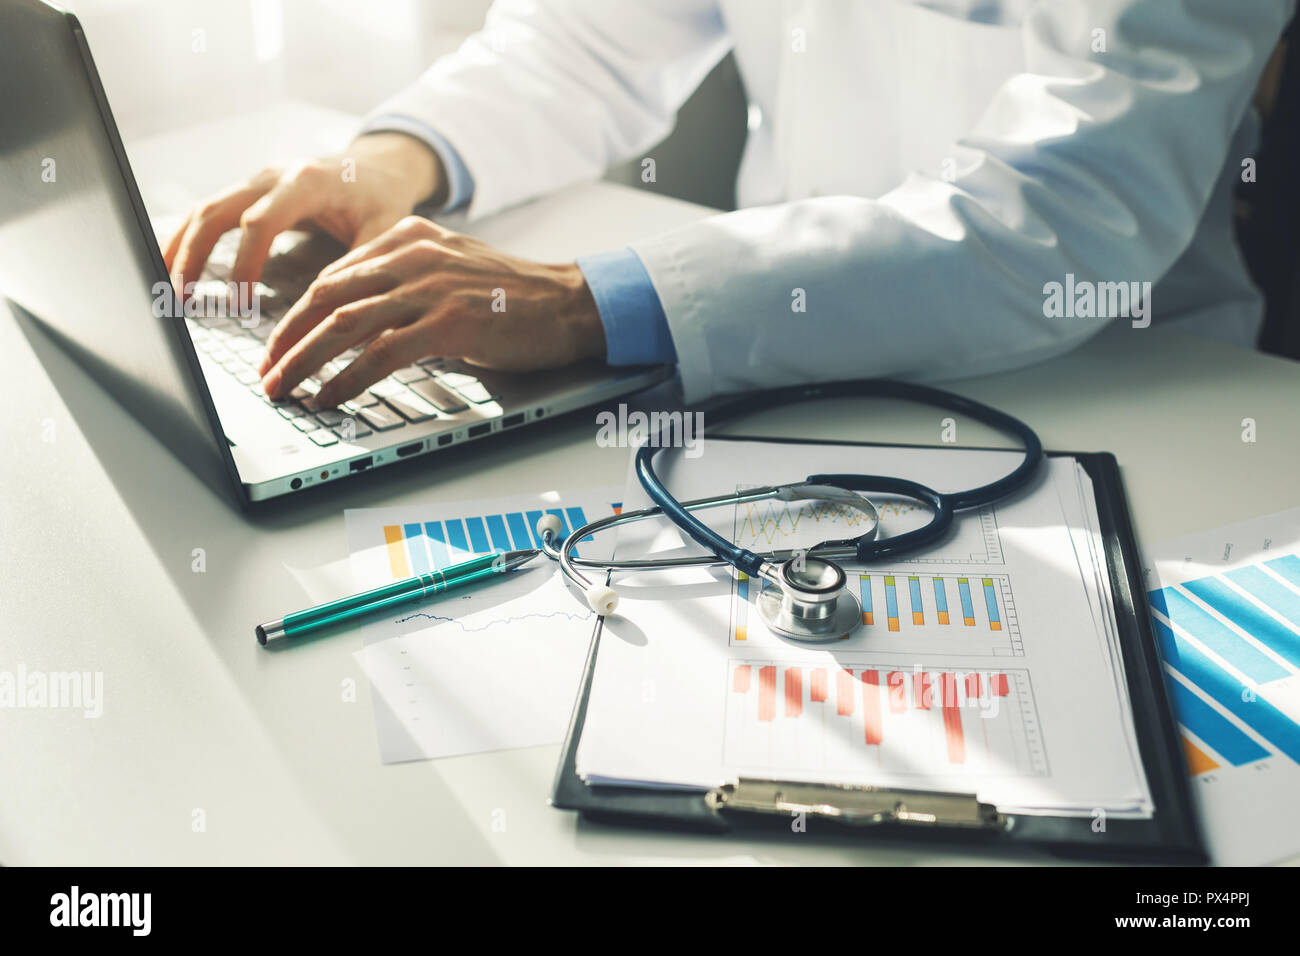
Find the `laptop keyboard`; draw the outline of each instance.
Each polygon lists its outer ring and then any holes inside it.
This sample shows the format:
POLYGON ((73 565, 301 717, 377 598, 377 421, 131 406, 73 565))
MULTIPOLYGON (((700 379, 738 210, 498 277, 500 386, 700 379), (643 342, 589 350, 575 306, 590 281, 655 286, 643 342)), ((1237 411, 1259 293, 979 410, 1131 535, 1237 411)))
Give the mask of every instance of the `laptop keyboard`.
POLYGON ((320 408, 313 399, 320 389, 361 353, 356 348, 344 352, 294 389, 286 399, 271 400, 264 391, 257 370, 266 353, 265 341, 274 325, 264 321, 251 330, 228 318, 188 319, 192 340, 211 362, 275 410, 317 445, 325 446, 436 419, 449 418, 472 407, 495 401, 495 397, 475 376, 447 369, 444 358, 428 358, 398 371, 336 408, 320 408))
MULTIPOLYGON (((293 390, 288 399, 273 401, 264 392, 257 370, 266 354, 266 342, 277 322, 311 281, 315 274, 276 274, 274 290, 267 288, 259 298, 260 320, 250 328, 229 317, 207 317, 186 319, 196 347, 215 365, 271 407, 318 446, 328 446, 381 432, 391 432, 412 424, 450 417, 496 399, 474 375, 449 369, 444 358, 430 357, 398 370, 337 408, 319 408, 313 400, 319 389, 359 355, 360 349, 350 349, 329 362, 293 390)), ((230 232, 218 243, 203 279, 226 282, 237 245, 238 232, 230 232)), ((282 258, 279 273, 293 271, 284 268, 282 258)))

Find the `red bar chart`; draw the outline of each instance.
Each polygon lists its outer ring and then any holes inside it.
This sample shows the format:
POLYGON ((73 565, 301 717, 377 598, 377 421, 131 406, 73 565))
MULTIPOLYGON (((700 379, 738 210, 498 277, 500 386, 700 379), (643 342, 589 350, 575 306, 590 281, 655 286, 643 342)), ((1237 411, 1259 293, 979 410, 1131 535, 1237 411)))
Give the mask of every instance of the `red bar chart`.
POLYGON ((729 666, 724 753, 725 764, 739 772, 817 772, 827 770, 867 771, 877 768, 893 776, 993 776, 1046 774, 1047 763, 1027 671, 1012 668, 993 671, 925 670, 904 666, 810 666, 778 661, 732 661, 729 666))

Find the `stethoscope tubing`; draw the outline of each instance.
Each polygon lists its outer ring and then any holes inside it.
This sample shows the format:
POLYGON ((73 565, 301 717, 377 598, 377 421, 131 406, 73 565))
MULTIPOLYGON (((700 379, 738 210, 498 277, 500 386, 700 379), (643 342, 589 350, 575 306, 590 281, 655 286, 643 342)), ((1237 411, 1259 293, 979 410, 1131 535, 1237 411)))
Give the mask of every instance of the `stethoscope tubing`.
MULTIPOLYGON (((866 562, 913 551, 940 539, 952 524, 956 511, 989 504, 1028 484, 1043 458, 1042 443, 1031 427, 1013 416, 963 396, 920 384, 881 380, 852 381, 784 387, 741 396, 712 412, 713 416, 756 411, 776 405, 839 397, 899 398, 965 415, 1020 440, 1023 458, 1012 472, 988 484, 956 492, 940 493, 916 481, 895 477, 848 474, 825 474, 808 476, 807 484, 830 485, 860 493, 901 494, 926 503, 934 512, 927 526, 888 539, 859 539, 855 559, 866 562)), ((729 541, 695 517, 670 494, 653 468, 655 456, 661 450, 655 435, 637 451, 634 466, 640 484, 665 516, 698 544, 738 570, 757 577, 766 563, 765 557, 729 541)))
POLYGON ((692 512, 718 506, 777 498, 830 498, 854 505, 872 518, 872 527, 855 538, 824 542, 804 551, 804 555, 828 562, 856 561, 867 563, 920 549, 939 540, 948 531, 958 511, 993 503, 1028 485, 1044 457, 1038 434, 1019 419, 963 396, 927 386, 886 380, 862 380, 784 387, 736 397, 710 411, 715 418, 797 402, 838 397, 878 397, 913 401, 972 418, 1020 440, 1023 458, 1011 472, 982 486, 944 494, 916 481, 899 477, 853 474, 816 474, 794 484, 763 487, 681 502, 668 491, 654 469, 654 458, 661 449, 656 433, 636 453, 633 470, 652 503, 650 507, 597 519, 561 538, 562 524, 555 518, 543 518, 537 533, 544 553, 560 564, 564 577, 584 590, 589 606, 601 613, 610 613, 617 605, 617 595, 608 585, 593 583, 582 569, 602 572, 606 577, 615 572, 727 565, 781 587, 791 601, 796 593, 810 600, 820 600, 808 589, 788 590, 792 584, 777 573, 777 562, 790 562, 795 551, 761 554, 736 545, 695 517, 692 512), (620 525, 663 516, 704 549, 706 555, 602 561, 578 558, 573 554, 578 542, 620 525), (930 522, 921 528, 883 539, 877 538, 878 514, 866 492, 904 496, 923 503, 933 512, 930 522))

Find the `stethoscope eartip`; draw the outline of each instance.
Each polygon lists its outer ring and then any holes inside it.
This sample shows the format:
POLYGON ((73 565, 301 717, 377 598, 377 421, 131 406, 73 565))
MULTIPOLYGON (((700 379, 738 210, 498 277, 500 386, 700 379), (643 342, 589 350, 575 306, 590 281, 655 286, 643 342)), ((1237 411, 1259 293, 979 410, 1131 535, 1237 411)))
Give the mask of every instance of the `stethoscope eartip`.
POLYGON ((586 600, 590 608, 599 615, 605 615, 612 614, 617 608, 619 601, 619 596, 613 588, 605 585, 597 585, 588 589, 585 593, 586 600))
POLYGON ((558 516, 551 514, 545 514, 537 521, 536 528, 536 532, 539 539, 545 540, 548 534, 559 541, 564 529, 563 523, 558 516))

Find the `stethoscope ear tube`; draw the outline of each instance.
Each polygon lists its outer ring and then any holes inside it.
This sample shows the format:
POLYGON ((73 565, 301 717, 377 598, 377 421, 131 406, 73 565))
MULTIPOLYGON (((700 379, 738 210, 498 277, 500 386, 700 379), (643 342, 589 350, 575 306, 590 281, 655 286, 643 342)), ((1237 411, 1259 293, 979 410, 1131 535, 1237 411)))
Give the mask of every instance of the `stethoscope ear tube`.
POLYGON ((856 546, 856 558, 863 562, 896 556, 919 549, 940 539, 947 531, 954 520, 955 509, 948 497, 912 480, 894 477, 847 474, 820 474, 811 476, 807 480, 809 484, 826 484, 861 493, 875 493, 908 497, 926 504, 932 512, 931 520, 923 527, 899 535, 871 540, 859 539, 856 546))
POLYGON ((648 442, 638 450, 634 467, 639 480, 647 494, 669 520, 697 543, 734 567, 756 577, 765 562, 762 557, 729 541, 692 515, 663 485, 653 468, 653 457, 659 449, 648 442))

